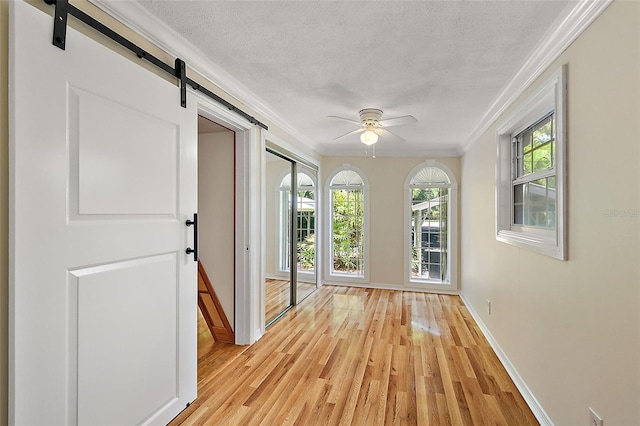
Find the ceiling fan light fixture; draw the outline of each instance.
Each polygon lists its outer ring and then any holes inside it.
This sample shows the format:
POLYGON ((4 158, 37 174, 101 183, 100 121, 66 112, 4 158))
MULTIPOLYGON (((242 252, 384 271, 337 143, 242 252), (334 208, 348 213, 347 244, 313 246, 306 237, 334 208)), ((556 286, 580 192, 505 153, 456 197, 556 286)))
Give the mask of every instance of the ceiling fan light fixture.
POLYGON ((378 140, 378 135, 372 130, 365 130, 361 135, 360 139, 363 144, 367 145, 371 145, 375 144, 378 140))

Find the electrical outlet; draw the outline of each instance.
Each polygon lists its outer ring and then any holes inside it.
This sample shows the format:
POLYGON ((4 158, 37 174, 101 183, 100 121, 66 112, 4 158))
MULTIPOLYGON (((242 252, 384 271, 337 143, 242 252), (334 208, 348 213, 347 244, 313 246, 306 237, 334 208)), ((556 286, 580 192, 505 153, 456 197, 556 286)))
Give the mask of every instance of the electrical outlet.
POLYGON ((589 411, 590 417, 590 421, 589 425, 592 426, 602 426, 604 425, 603 420, 590 406, 589 411))
POLYGON ((487 301, 486 299, 487 309, 488 315, 491 315, 491 301, 487 299, 487 301))

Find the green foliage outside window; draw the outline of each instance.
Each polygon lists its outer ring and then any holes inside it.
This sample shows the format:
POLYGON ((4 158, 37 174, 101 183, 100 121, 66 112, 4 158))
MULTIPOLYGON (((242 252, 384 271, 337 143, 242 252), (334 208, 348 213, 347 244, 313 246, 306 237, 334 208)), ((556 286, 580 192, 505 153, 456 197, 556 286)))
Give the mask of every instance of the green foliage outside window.
POLYGON ((554 166, 555 158, 555 145, 553 135, 553 118, 549 117, 530 129, 517 136, 522 147, 522 153, 523 159, 521 169, 519 176, 523 176, 548 169, 554 166))
POLYGON ((305 270, 314 270, 315 254, 315 234, 311 234, 305 237, 303 241, 299 243, 298 250, 298 256, 299 268, 305 270))
POLYGON ((335 271, 350 273, 361 273, 364 259, 364 216, 363 193, 362 189, 335 189, 332 191, 333 203, 333 267, 335 271))

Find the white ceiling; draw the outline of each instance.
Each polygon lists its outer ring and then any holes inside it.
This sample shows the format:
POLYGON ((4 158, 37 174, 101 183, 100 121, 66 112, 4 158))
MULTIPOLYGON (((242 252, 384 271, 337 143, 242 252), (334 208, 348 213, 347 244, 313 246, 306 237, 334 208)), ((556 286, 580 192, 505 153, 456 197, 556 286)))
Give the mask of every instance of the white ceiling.
POLYGON ((365 108, 378 108, 384 111, 384 118, 413 114, 418 123, 389 129, 408 140, 401 144, 381 139, 376 146, 378 155, 445 154, 461 150, 497 95, 517 71, 545 33, 573 2, 556 0, 536 1, 227 1, 142 0, 138 2, 204 53, 208 59, 233 76, 283 119, 306 142, 324 155, 365 154, 365 149, 357 135, 347 140, 333 141, 335 137, 355 129, 354 125, 326 117, 336 115, 358 120, 358 110, 365 108))

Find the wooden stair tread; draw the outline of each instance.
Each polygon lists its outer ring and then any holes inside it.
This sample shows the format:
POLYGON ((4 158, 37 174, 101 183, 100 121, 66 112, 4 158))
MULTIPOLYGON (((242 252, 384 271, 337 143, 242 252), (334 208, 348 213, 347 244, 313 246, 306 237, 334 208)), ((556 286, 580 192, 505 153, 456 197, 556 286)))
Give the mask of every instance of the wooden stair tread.
POLYGON ((235 336, 233 331, 207 274, 200 260, 198 263, 198 305, 207 324, 215 341, 227 343, 235 343, 235 336))

